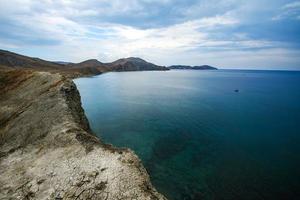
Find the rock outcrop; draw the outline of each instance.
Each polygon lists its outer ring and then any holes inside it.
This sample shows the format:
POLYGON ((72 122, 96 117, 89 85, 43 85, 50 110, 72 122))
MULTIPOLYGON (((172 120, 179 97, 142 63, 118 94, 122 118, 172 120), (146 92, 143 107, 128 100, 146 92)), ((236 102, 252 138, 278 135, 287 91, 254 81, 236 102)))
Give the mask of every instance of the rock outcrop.
POLYGON ((130 149, 118 149, 103 143, 91 133, 88 122, 81 107, 80 96, 74 83, 60 74, 52 74, 48 72, 42 72, 19 70, 0 72, 0 199, 105 199, 109 200, 124 199, 166 199, 157 192, 151 184, 147 173, 137 156, 130 149))

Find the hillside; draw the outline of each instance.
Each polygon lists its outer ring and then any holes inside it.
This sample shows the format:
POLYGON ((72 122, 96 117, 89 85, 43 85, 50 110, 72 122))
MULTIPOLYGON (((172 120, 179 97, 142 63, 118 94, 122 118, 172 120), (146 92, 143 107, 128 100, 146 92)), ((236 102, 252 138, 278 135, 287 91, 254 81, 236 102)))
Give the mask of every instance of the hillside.
POLYGON ((67 64, 68 67, 76 68, 89 67, 93 67, 106 68, 104 63, 101 62, 96 59, 89 59, 91 60, 87 60, 79 63, 75 63, 67 64))
POLYGON ((64 67, 64 65, 44 60, 37 58, 30 57, 18 54, 0 49, 0 66, 5 67, 7 67, 17 69, 28 68, 26 69, 45 70, 58 70, 64 67))
POLYGON ((110 70, 102 63, 95 59, 91 59, 78 63, 67 63, 66 65, 67 69, 65 69, 64 68, 63 73, 67 74, 71 74, 75 77, 89 75, 97 75, 110 70))
POLYGON ((70 63, 61 61, 55 62, 48 61, 37 58, 30 57, 3 50, 0 50, 0 69, 30 69, 40 71, 47 71, 58 72, 65 75, 69 77, 76 77, 83 76, 96 75, 100 74, 104 72, 115 71, 129 71, 164 70, 169 70, 168 68, 156 65, 148 62, 142 59, 133 57, 120 59, 111 63, 103 63, 95 59, 88 60, 78 63, 70 63))
POLYGON ((161 66, 156 65, 152 63, 150 63, 140 58, 130 57, 128 58, 126 58, 120 59, 111 63, 107 63, 108 68, 112 71, 141 71, 158 70, 168 70, 168 68, 161 66))

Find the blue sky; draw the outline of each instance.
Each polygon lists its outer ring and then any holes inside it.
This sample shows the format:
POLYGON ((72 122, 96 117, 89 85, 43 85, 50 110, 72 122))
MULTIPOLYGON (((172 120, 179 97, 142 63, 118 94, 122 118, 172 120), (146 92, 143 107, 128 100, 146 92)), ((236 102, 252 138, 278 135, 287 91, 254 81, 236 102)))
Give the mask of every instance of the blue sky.
POLYGON ((103 62, 109 62, 122 57, 137 56, 160 65, 183 64, 196 65, 207 64, 223 68, 268 69, 293 69, 300 70, 300 1, 290 0, 140 0, 79 0, 75 1, 69 0, 0 0, 0 48, 24 54, 49 60, 80 62, 86 59, 95 58, 103 62))

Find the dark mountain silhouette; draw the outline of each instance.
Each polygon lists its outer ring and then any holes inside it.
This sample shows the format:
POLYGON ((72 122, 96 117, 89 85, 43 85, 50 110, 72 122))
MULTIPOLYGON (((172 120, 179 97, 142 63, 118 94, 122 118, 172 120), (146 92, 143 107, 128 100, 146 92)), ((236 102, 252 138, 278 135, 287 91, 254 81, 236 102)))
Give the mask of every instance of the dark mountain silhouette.
POLYGON ((197 70, 217 70, 217 68, 207 65, 196 66, 182 65, 174 65, 167 67, 170 69, 182 69, 197 70))
POLYGON ((163 66, 159 66, 152 63, 150 63, 140 58, 132 57, 128 57, 130 58, 126 58, 120 59, 111 63, 107 63, 108 68, 112 71, 140 71, 157 70, 169 70, 169 69, 163 66))
POLYGON ((69 69, 67 71, 75 72, 80 74, 100 74, 104 72, 110 71, 106 66, 105 64, 95 59, 91 59, 79 63, 75 63, 67 64, 67 66, 69 69))
POLYGON ((67 64, 69 66, 77 68, 84 67, 101 67, 105 66, 105 64, 101 62, 96 59, 90 59, 79 63, 75 63, 67 64))

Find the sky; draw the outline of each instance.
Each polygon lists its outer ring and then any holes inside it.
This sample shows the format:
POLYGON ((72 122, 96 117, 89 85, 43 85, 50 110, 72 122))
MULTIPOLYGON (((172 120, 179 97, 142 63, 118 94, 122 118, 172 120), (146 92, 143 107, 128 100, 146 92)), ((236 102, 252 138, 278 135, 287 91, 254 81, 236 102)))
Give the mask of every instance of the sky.
POLYGON ((125 0, 4 0, 0 0, 0 48, 26 55, 54 61, 63 61, 78 62, 88 59, 97 59, 102 62, 110 62, 123 57, 140 57, 156 64, 169 66, 175 64, 198 65, 207 64, 221 68, 256 69, 287 69, 300 70, 300 1, 290 0, 125 0))

